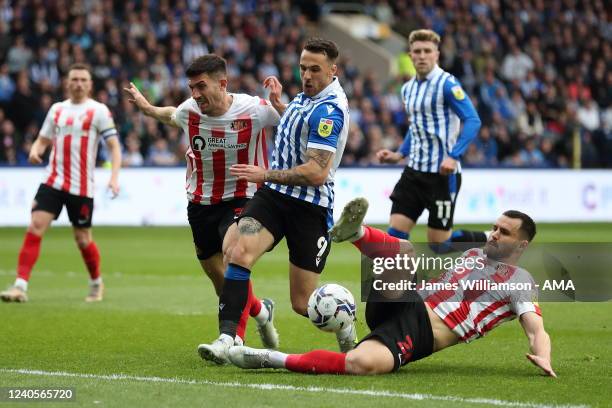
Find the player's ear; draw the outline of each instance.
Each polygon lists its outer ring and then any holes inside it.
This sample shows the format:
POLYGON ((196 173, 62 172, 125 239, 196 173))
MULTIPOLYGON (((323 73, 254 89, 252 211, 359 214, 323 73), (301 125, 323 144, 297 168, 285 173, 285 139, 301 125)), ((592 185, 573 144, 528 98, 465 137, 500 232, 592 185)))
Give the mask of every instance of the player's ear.
POLYGON ((221 77, 223 78, 220 78, 219 82, 221 89, 225 90, 227 89, 228 79, 225 77, 221 77))
POLYGON ((519 245, 519 249, 521 249, 523 251, 528 247, 529 243, 529 241, 527 240, 522 240, 519 245))
POLYGON ((331 71, 332 77, 336 75, 337 71, 337 65, 334 63, 332 63, 331 66, 331 71))

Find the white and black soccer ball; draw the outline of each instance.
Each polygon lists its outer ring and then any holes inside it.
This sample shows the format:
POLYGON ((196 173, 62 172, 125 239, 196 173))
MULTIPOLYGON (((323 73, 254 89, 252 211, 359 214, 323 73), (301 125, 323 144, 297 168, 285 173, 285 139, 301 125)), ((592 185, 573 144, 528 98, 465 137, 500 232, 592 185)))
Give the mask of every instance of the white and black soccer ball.
POLYGON ((354 298, 350 291, 342 286, 337 284, 326 284, 317 289, 311 294, 308 304, 308 315, 313 324, 321 330, 329 332, 336 332, 348 326, 355 321, 356 315, 356 306, 354 298))

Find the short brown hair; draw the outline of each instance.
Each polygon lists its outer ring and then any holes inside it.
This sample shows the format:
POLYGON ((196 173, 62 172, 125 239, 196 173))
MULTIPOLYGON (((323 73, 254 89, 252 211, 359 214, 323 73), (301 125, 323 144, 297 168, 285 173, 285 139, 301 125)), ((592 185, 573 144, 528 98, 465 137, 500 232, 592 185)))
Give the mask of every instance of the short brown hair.
POLYGON ((196 77, 201 74, 209 74, 207 75, 221 74, 226 75, 227 71, 226 64, 226 60, 218 55, 212 54, 208 54, 199 57, 195 59, 191 62, 187 68, 185 73, 188 78, 196 77))
POLYGON ((429 42, 433 42, 438 48, 441 40, 439 35, 433 31, 428 29, 418 29, 420 30, 415 30, 410 33, 408 41, 410 46, 417 41, 429 42))
POLYGON ((91 75, 92 72, 90 66, 84 63, 75 63, 71 65, 70 66, 67 72, 69 72, 73 70, 83 70, 87 71, 91 75))
POLYGON ((335 62, 336 58, 338 57, 339 53, 337 46, 333 41, 327 40, 320 38, 315 37, 307 40, 304 49, 310 52, 324 54, 330 61, 335 62))

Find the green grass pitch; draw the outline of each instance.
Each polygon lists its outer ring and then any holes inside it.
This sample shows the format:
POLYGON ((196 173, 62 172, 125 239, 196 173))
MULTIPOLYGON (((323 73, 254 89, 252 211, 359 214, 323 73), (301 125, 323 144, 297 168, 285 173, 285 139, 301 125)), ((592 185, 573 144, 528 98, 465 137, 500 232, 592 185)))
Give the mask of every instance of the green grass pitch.
MULTIPOLYGON (((12 404, 0 401, 0 406, 81 407, 219 406, 278 407, 294 406, 327 407, 362 407, 381 406, 453 407, 494 405, 525 407, 567 405, 611 406, 612 374, 612 303, 542 303, 545 324, 553 342, 553 364, 559 379, 544 378, 524 357, 529 345, 517 321, 507 323, 484 338, 468 345, 459 345, 403 368, 399 373, 376 377, 314 376, 270 370, 245 371, 229 366, 219 367, 199 360, 196 345, 216 338, 217 299, 209 281, 204 276, 194 256, 189 228, 133 228, 97 227, 93 232, 102 254, 103 275, 108 290, 104 303, 86 304, 82 301, 87 291, 87 274, 69 228, 51 228, 44 240, 41 255, 32 275, 28 304, 0 304, 0 387, 75 387, 77 402, 12 404)), ((253 272, 255 292, 261 297, 272 297, 277 303, 276 324, 281 337, 281 351, 302 352, 315 348, 336 349, 335 336, 322 332, 292 312, 288 297, 287 250, 283 244, 260 260, 253 272)), ((321 281, 341 283, 359 296, 359 254, 350 244, 334 245, 321 281)), ((611 224, 541 224, 537 239, 541 242, 611 241, 611 224)), ((17 254, 23 238, 24 228, 1 228, 0 233, 0 287, 13 282, 17 254)), ((259 348, 260 343, 252 323, 247 333, 247 343, 259 348)), ((357 325, 361 336, 367 332, 362 318, 357 325)), ((416 240, 424 236, 422 227, 413 235, 416 240)), ((363 304, 358 313, 363 317, 363 304)))

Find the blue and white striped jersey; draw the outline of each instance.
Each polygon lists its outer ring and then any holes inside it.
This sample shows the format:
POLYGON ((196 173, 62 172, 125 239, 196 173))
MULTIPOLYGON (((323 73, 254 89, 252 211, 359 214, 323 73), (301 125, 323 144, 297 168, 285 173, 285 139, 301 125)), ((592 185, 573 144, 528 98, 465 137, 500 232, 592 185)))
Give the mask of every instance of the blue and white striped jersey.
POLYGON ((333 163, 326 181, 322 186, 290 186, 270 182, 266 182, 267 186, 279 192, 329 209, 333 209, 334 195, 334 176, 342 156, 348 136, 349 115, 348 100, 337 78, 313 98, 300 93, 290 102, 280 120, 275 139, 275 146, 271 168, 277 170, 286 170, 305 163, 307 159, 306 152, 307 148, 320 149, 335 152, 333 163))
MULTIPOLYGON (((410 118, 410 124, 400 151, 404 157, 408 156, 407 166, 418 171, 425 172, 438 173, 443 159, 449 156, 459 161, 471 141, 476 137, 481 124, 479 117, 470 99, 463 90, 458 80, 452 75, 436 65, 424 80, 418 80, 416 76, 404 84, 401 89, 401 95, 410 118), (461 122, 463 122, 463 131, 459 135, 461 122)), ((462 170, 459 162, 456 171, 462 170)))

